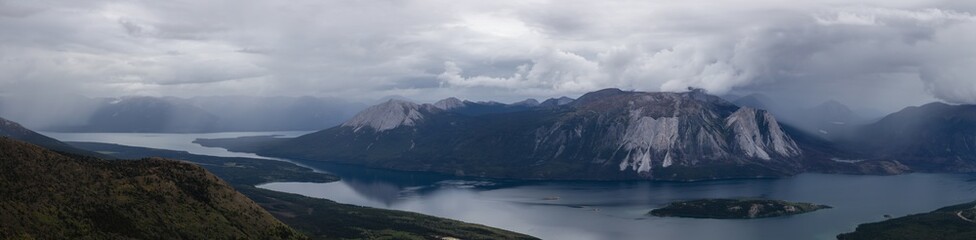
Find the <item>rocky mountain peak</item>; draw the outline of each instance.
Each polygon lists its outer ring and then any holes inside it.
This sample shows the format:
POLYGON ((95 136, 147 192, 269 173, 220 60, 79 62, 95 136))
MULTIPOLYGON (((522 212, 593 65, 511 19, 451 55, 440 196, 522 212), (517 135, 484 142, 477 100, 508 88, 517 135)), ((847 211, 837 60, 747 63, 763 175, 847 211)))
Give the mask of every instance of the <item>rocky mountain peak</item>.
POLYGON ((530 98, 525 100, 513 103, 510 105, 517 106, 537 106, 541 104, 535 99, 531 98, 530 98))
POLYGON ((625 94, 629 93, 616 88, 609 88, 587 93, 581 96, 572 103, 575 105, 583 105, 598 101, 602 101, 616 96, 627 95, 625 94))
POLYGON ((453 97, 451 97, 435 102, 433 106, 443 110, 450 110, 460 108, 465 106, 465 103, 461 100, 457 98, 453 97))
POLYGON ((735 146, 743 153, 751 157, 756 157, 766 160, 770 160, 773 153, 777 154, 782 157, 792 157, 800 155, 800 150, 796 143, 788 136, 783 131, 773 116, 768 112, 747 107, 742 107, 725 120, 726 126, 733 130, 735 138, 735 146))
POLYGON ((562 96, 564 97, 556 98, 551 98, 546 100, 539 104, 541 106, 552 107, 564 105, 571 103, 575 100, 573 99, 568 97, 562 96))
POLYGON ((839 102, 835 100, 829 100, 813 108, 813 112, 815 112, 826 115, 826 117, 831 118, 843 119, 844 118, 850 118, 856 114, 846 105, 839 102))
POLYGON ((413 126, 424 118, 422 111, 430 111, 433 105, 422 105, 402 100, 391 99, 383 103, 372 106, 362 111, 341 125, 343 127, 350 127, 357 131, 368 127, 378 132, 394 129, 401 126, 413 126))
POLYGON ((582 136, 603 136, 596 148, 611 152, 610 156, 601 156, 618 164, 620 172, 630 170, 642 174, 650 174, 654 168, 667 168, 673 165, 692 166, 709 162, 723 163, 735 158, 741 161, 752 161, 789 160, 802 154, 795 141, 786 134, 773 116, 768 111, 745 107, 740 108, 720 98, 695 90, 680 93, 668 92, 629 92, 616 89, 606 89, 584 95, 572 104, 577 110, 552 126, 538 130, 549 134, 538 135, 537 142, 554 146, 579 145, 573 142, 585 142, 582 136))

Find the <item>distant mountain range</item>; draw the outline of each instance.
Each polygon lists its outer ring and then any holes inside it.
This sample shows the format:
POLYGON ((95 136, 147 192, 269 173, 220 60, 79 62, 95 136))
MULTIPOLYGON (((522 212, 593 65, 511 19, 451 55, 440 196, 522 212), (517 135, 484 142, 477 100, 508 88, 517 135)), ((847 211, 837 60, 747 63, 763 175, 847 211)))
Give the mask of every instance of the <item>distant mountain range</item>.
MULTIPOLYGON (((167 97, 138 97, 104 98, 93 99, 78 97, 74 99, 82 109, 72 109, 73 114, 66 116, 54 114, 40 114, 35 110, 23 110, 30 102, 9 98, 0 100, 0 115, 30 120, 41 119, 44 124, 38 127, 42 130, 72 132, 132 132, 187 133, 237 131, 268 131, 315 130, 330 127, 340 123, 367 106, 361 104, 336 99, 307 97, 261 97, 227 96, 183 98, 167 97), (65 119, 62 121, 54 121, 49 118, 65 119), (33 115, 44 115, 47 117, 37 117, 33 115)), ((58 109, 49 109, 55 111, 66 111, 70 104, 60 104, 58 109)))
POLYGON ((850 146, 854 151, 862 151, 875 158, 898 161, 920 171, 949 172, 976 172, 976 105, 950 105, 943 103, 932 103, 921 106, 906 108, 898 112, 891 114, 876 122, 857 129, 854 135, 845 140, 844 145, 850 146))
POLYGON ((815 106, 809 107, 784 106, 771 98, 763 94, 757 93, 737 98, 731 101, 739 106, 762 109, 769 111, 783 122, 805 132, 825 139, 834 140, 839 140, 848 137, 856 129, 865 124, 869 123, 868 119, 852 110, 846 105, 834 100, 829 100, 815 106))
POLYGON ((766 110, 740 106, 698 90, 681 93, 628 92, 615 89, 606 89, 585 94, 578 99, 551 99, 539 104, 474 103, 451 98, 431 104, 420 104, 399 100, 392 100, 370 107, 338 126, 292 139, 276 139, 261 143, 248 138, 249 144, 240 144, 243 139, 197 140, 207 146, 223 146, 239 151, 249 151, 271 156, 313 160, 324 160, 403 170, 440 172, 459 175, 535 179, 652 179, 678 181, 733 178, 780 177, 807 171, 885 174, 905 172, 910 167, 884 159, 844 160, 863 156, 836 146, 825 139, 782 124, 766 110))

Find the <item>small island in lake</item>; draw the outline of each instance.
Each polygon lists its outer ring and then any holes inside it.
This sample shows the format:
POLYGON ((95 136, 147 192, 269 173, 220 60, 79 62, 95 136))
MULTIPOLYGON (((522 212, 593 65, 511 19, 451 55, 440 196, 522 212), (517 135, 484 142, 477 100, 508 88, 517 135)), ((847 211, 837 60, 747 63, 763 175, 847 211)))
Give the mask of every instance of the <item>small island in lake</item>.
POLYGON ((831 208, 830 206, 808 203, 790 202, 778 200, 756 199, 703 199, 697 200, 674 202, 662 208, 652 210, 648 213, 653 216, 666 217, 707 218, 720 219, 748 219, 774 217, 792 215, 805 213, 827 208, 831 208))

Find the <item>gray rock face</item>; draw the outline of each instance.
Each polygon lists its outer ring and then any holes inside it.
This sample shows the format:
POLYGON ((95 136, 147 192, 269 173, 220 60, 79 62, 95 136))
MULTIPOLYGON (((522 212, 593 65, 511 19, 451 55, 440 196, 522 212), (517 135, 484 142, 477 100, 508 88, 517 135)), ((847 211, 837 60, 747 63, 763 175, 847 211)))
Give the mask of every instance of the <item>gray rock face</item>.
POLYGON ((492 110, 483 104, 473 104, 447 111, 458 102, 448 99, 433 105, 391 101, 366 109, 341 126, 306 135, 267 149, 264 153, 275 156, 329 159, 387 168, 495 177, 562 179, 660 179, 683 180, 775 176, 785 176, 802 171, 802 151, 794 139, 785 132, 773 116, 763 110, 740 107, 700 91, 680 93, 625 92, 614 88, 589 93, 563 105, 540 105, 536 107, 519 109, 504 105, 496 107, 507 111, 492 110), (485 113, 471 114, 477 110, 485 113))
POLYGON ((695 92, 683 93, 662 93, 624 92, 617 90, 605 90, 580 97, 581 103, 576 104, 576 111, 568 114, 552 125, 542 127, 536 131, 536 141, 535 154, 541 158, 555 151, 556 153, 541 161, 558 161, 562 158, 578 158, 582 161, 590 161, 616 165, 619 171, 634 171, 642 175, 650 175, 654 168, 666 168, 677 165, 691 167, 713 163, 734 164, 773 161, 791 161, 803 153, 794 141, 786 134, 772 115, 763 110, 739 108, 714 96, 695 96, 695 92), (567 146, 579 146, 579 149, 566 149, 567 146), (587 153, 587 149, 598 150, 587 153))
POLYGON ((450 98, 444 99, 432 104, 436 107, 440 109, 446 110, 450 110, 463 107, 465 106, 465 103, 457 98, 452 97, 450 98))
POLYGON ((394 100, 392 99, 381 104, 369 107, 356 115, 351 119, 340 126, 345 127, 349 127, 354 129, 354 131, 358 131, 364 128, 368 127, 378 132, 394 129, 401 126, 413 126, 424 118, 421 111, 429 111, 433 107, 430 105, 421 105, 401 100, 394 100))

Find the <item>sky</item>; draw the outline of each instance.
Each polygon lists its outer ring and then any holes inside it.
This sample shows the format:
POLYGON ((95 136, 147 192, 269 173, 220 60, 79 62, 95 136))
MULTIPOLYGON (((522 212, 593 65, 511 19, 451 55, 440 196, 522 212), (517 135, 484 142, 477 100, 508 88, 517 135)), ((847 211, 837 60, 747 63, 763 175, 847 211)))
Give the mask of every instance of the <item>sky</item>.
POLYGON ((101 97, 142 95, 183 97, 225 95, 294 96, 306 95, 361 100, 398 96, 428 102, 452 96, 475 100, 517 101, 521 99, 572 96, 608 87, 645 91, 680 91, 694 86, 719 95, 761 92, 780 100, 809 104, 835 99, 853 106, 888 110, 935 101, 976 104, 976 19, 976 4, 972 1, 904 0, 841 1, 837 0, 786 1, 758 0, 597 1, 498 1, 422 0, 236 1, 232 0, 98 1, 0 0, 0 95, 57 96, 67 94, 101 97))

